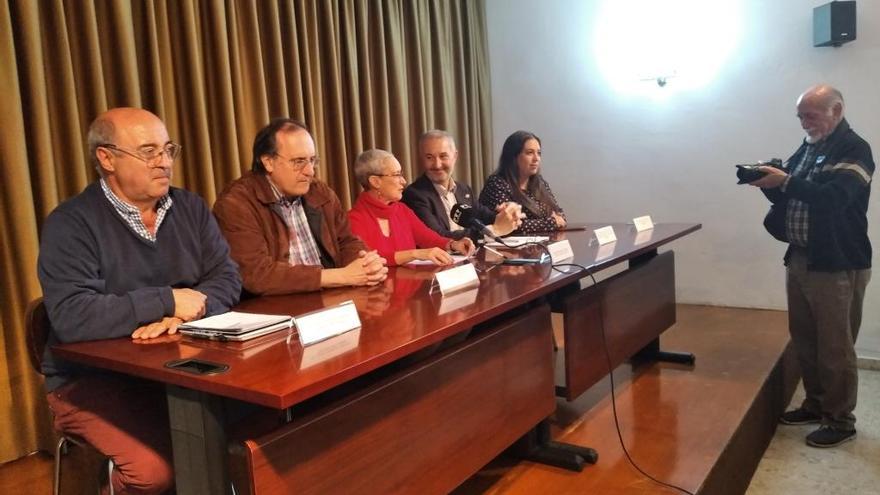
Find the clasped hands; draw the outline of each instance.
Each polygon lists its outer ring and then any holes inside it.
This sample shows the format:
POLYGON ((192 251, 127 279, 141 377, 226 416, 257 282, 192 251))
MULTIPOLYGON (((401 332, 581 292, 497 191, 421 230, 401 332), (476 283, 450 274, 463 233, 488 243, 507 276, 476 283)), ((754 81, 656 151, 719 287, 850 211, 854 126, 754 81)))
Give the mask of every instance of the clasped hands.
POLYGON ((384 281, 387 277, 388 270, 386 259, 378 255, 377 251, 365 251, 361 250, 358 254, 358 258, 353 261, 343 268, 348 285, 359 286, 371 286, 376 285, 384 281))

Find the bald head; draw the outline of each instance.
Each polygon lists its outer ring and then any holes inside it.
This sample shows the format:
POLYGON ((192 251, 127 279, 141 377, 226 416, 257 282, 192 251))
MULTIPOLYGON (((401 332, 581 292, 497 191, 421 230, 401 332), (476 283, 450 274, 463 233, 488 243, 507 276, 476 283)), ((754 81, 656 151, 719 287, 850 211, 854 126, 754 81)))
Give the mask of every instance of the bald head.
MULTIPOLYGON (((87 138, 90 159, 100 174, 105 175, 96 152, 98 147, 104 144, 117 144, 118 133, 128 134, 134 131, 142 131, 145 126, 160 126, 165 129, 164 123, 153 113, 143 109, 128 107, 119 107, 108 110, 96 117, 89 127, 87 138)), ((167 129, 165 133, 167 138, 167 129)))
POLYGON ((168 194, 172 173, 172 164, 180 150, 180 146, 171 142, 165 125, 156 115, 146 110, 134 108, 114 108, 98 116, 89 128, 88 141, 92 157, 101 175, 115 195, 124 202, 138 207, 143 211, 152 210, 160 198, 168 194))
POLYGON ((798 99, 798 106, 803 102, 808 101, 816 105, 822 106, 830 110, 835 105, 843 106, 843 97, 840 91, 830 85, 824 84, 809 87, 798 99))
POLYGON ((797 114, 803 128, 807 133, 806 139, 808 143, 815 143, 824 139, 834 131, 843 118, 844 112, 844 103, 842 93, 828 84, 821 84, 809 88, 798 97, 797 104, 797 114))

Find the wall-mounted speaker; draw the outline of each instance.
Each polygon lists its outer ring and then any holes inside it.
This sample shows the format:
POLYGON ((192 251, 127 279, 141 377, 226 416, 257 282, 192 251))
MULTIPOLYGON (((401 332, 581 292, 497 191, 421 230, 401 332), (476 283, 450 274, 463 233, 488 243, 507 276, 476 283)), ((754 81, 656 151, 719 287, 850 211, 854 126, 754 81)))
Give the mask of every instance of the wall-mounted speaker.
POLYGON ((815 47, 834 46, 836 47, 856 39, 856 1, 834 1, 813 9, 813 41, 815 47))

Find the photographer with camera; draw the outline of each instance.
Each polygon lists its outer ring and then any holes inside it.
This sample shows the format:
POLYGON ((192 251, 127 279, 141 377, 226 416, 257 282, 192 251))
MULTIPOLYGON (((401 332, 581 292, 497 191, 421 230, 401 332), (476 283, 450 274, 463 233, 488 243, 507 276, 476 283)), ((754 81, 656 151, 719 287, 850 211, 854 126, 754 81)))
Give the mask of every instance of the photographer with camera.
POLYGON ((806 397, 801 406, 782 415, 779 422, 792 425, 821 423, 820 427, 806 437, 807 444, 816 447, 832 447, 856 438, 855 417, 858 378, 854 345, 860 325, 865 288, 870 278, 871 246, 868 238, 866 214, 874 165, 869 144, 855 133, 844 118, 844 101, 840 92, 827 84, 808 88, 797 100, 797 115, 806 134, 804 141, 784 167, 762 166, 757 169, 767 175, 749 183, 761 189, 773 205, 765 220, 765 227, 774 237, 789 244, 784 259, 786 267, 789 329, 801 368, 806 397))

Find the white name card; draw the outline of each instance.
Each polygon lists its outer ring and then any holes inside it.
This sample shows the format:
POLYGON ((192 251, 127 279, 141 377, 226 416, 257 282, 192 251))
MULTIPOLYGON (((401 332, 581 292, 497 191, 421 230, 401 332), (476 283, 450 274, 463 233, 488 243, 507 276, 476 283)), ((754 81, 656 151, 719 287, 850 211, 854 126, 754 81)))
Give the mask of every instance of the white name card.
POLYGON ((645 216, 637 217, 633 219, 633 223, 635 227, 637 232, 641 232, 647 230, 653 229, 654 225, 650 216, 646 214, 645 216))
POLYGON ((613 227, 614 226, 608 226, 593 230, 599 244, 602 245, 613 242, 617 240, 613 227))
POLYGON ((304 347, 329 338, 361 327, 361 323, 354 302, 350 300, 335 306, 315 311, 294 317, 294 321, 297 328, 300 340, 304 347))
POLYGON ((476 271, 474 265, 469 262, 460 266, 438 272, 434 274, 442 294, 446 294, 460 289, 479 284, 479 279, 476 271))
POLYGON ((566 239, 552 243, 547 246, 551 259, 551 263, 555 264, 573 257, 573 251, 569 240, 566 239))
POLYGON ((595 261, 600 261, 610 257, 615 251, 616 242, 604 244, 599 246, 596 256, 595 261))

